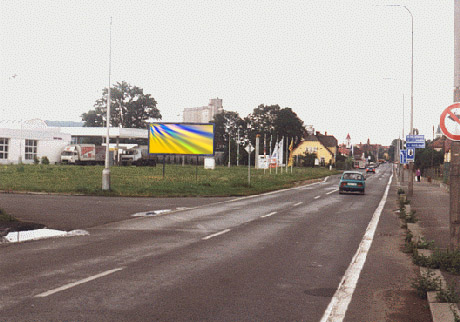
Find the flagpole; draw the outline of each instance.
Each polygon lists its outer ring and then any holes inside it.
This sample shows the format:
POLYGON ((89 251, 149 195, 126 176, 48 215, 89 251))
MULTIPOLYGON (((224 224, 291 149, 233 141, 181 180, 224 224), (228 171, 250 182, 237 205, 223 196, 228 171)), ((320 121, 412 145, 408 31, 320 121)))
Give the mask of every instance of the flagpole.
POLYGON ((278 174, 279 152, 279 145, 278 140, 278 136, 277 134, 276 141, 276 151, 277 155, 275 165, 275 170, 276 168, 275 174, 278 174))
POLYGON ((287 136, 286 139, 286 145, 285 149, 286 153, 285 158, 284 158, 286 163, 285 168, 286 166, 285 172, 287 175, 288 167, 288 147, 289 141, 287 136))
POLYGON ((264 175, 266 172, 267 159, 266 156, 266 133, 264 133, 264 175))

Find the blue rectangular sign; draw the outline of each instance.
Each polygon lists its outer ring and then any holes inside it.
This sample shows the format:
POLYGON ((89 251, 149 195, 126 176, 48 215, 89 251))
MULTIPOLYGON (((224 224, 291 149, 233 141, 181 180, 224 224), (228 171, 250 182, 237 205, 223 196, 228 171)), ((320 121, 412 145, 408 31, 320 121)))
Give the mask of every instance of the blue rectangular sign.
POLYGON ((409 162, 414 162, 415 160, 415 149, 413 148, 407 148, 406 151, 406 161, 409 162))
POLYGON ((425 142, 424 135, 407 135, 406 138, 406 148, 425 148, 425 142))
POLYGON ((402 164, 406 164, 407 162, 407 157, 406 150, 400 150, 400 163, 402 164))

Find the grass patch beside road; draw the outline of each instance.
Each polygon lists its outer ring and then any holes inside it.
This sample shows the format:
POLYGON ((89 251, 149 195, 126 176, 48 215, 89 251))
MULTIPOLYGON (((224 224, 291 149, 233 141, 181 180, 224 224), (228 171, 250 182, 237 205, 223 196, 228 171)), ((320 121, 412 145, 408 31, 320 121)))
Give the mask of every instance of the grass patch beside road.
POLYGON ((164 179, 162 165, 155 167, 111 167, 111 191, 107 192, 101 191, 103 166, 36 165, 5 165, 0 167, 0 190, 9 191, 23 191, 57 193, 78 193, 90 195, 139 196, 156 196, 167 197, 190 196, 233 196, 255 194, 293 186, 299 182, 315 179, 338 173, 337 171, 323 168, 294 168, 292 173, 278 170, 278 174, 275 174, 275 169, 268 171, 251 169, 251 185, 248 187, 248 168, 244 166, 236 167, 218 167, 214 170, 206 170, 201 166, 166 165, 164 179))

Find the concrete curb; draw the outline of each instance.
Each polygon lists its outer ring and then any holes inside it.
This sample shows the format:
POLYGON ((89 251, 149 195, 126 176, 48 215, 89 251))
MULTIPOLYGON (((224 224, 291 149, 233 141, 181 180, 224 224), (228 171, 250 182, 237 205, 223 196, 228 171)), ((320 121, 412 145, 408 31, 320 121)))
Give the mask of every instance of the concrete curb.
MULTIPOLYGON (((446 322, 450 321, 455 322, 460 316, 460 311, 458 308, 457 303, 440 303, 437 298, 437 291, 427 292, 427 298, 432 316, 433 322, 446 322)), ((427 276, 428 272, 432 272, 434 279, 438 278, 440 281, 440 287, 445 290, 447 286, 446 280, 439 269, 430 270, 425 267, 420 267, 420 276, 427 276)), ((416 243, 423 240, 422 230, 418 223, 407 223, 407 229, 412 235, 412 241, 416 243)), ((417 251, 420 256, 430 257, 433 253, 433 251, 428 249, 418 249, 417 251)), ((410 212, 410 207, 406 206, 406 212, 410 212)))

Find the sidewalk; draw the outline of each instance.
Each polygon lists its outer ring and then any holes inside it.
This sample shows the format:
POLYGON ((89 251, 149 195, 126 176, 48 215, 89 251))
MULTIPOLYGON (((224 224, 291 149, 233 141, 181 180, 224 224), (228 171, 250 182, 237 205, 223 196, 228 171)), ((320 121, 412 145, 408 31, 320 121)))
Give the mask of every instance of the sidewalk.
MULTIPOLYGON (((411 209, 416 211, 416 217, 418 220, 418 225, 421 229, 422 235, 428 241, 433 241, 435 248, 446 250, 449 248, 449 237, 450 233, 449 226, 449 206, 450 198, 447 186, 436 181, 428 182, 426 178, 422 178, 421 183, 414 180, 413 189, 413 196, 409 197, 411 209)), ((457 293, 460 293, 460 276, 451 274, 442 270, 442 274, 448 285, 455 285, 457 293)), ((408 189, 408 173, 406 170, 405 182, 400 182, 401 186, 407 193, 408 189)))

